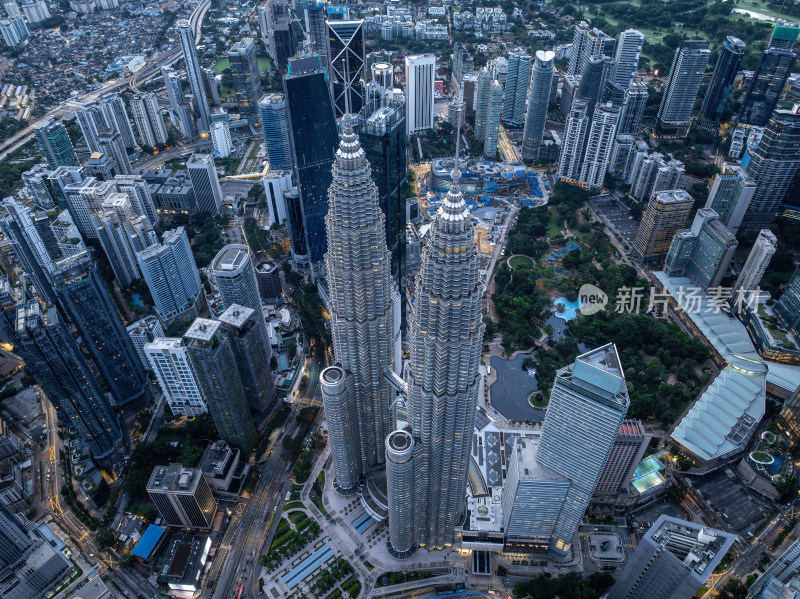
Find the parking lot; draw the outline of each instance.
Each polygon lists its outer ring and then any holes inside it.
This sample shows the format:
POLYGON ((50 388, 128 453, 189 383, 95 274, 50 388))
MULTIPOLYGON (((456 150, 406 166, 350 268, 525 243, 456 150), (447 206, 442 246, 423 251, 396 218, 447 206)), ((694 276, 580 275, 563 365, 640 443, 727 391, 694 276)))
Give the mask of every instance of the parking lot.
POLYGON ((711 506, 718 520, 727 524, 731 530, 741 535, 755 531, 771 512, 770 508, 764 500, 750 493, 737 477, 731 471, 725 470, 707 475, 694 482, 693 486, 711 506))
POLYGON ((620 236, 626 245, 632 245, 638 229, 639 223, 631 218, 629 209, 617 199, 608 195, 602 195, 591 199, 590 198, 589 203, 592 208, 606 225, 616 234, 620 236))

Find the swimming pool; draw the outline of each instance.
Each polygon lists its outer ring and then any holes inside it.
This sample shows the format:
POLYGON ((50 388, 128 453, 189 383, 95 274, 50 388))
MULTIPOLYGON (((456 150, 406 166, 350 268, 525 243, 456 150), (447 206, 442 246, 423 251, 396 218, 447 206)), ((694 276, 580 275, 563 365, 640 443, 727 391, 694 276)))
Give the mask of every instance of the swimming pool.
POLYGON ((577 317, 577 312, 580 308, 580 301, 578 300, 571 302, 562 297, 553 302, 555 306, 563 306, 564 310, 555 312, 555 316, 569 322, 577 317))

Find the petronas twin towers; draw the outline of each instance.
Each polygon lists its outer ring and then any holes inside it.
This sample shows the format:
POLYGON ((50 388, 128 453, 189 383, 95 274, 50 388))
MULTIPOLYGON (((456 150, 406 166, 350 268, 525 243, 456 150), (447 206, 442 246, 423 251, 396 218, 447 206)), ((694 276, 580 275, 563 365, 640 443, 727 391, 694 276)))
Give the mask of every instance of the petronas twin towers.
POLYGON ((435 550, 453 544, 455 528, 463 519, 470 449, 479 389, 479 367, 484 327, 482 320, 483 287, 470 213, 459 187, 458 148, 452 186, 432 224, 415 284, 408 334, 411 354, 402 388, 407 415, 400 419, 393 402, 401 370, 400 335, 401 309, 400 295, 390 272, 390 254, 385 243, 384 220, 376 188, 370 177, 370 166, 352 128, 349 116, 345 116, 344 129, 333 169, 333 183, 329 191, 329 213, 326 219, 328 242, 327 265, 334 350, 337 365, 322 371, 321 380, 331 449, 336 491, 345 494, 357 492, 369 475, 385 467, 390 538, 389 549, 397 558, 409 557, 419 545, 435 550))

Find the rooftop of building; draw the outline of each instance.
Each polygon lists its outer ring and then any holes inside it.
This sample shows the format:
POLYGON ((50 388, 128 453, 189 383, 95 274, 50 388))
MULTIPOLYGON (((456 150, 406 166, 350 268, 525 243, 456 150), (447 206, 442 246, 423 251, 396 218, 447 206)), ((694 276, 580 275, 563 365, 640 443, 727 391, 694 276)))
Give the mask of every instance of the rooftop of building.
POLYGON ((196 341, 207 343, 213 339, 222 323, 218 321, 205 318, 197 318, 191 325, 188 330, 184 333, 184 338, 196 341))
POLYGON ((616 347, 612 342, 578 356, 572 366, 564 370, 571 370, 572 380, 598 390, 610 400, 622 406, 627 406, 629 402, 628 394, 623 370, 616 347))
POLYGON ((148 315, 126 327, 129 334, 144 334, 153 329, 158 324, 160 324, 157 318, 153 315, 148 315))
POLYGON ((200 574, 205 563, 211 546, 211 538, 206 536, 196 536, 185 534, 176 534, 172 539, 165 553, 158 575, 159 580, 181 590, 189 590, 198 588, 200 574))
POLYGON ((174 243, 178 241, 184 234, 184 226, 179 226, 173 229, 166 231, 163 235, 163 242, 166 244, 174 243))
POLYGON ((260 262, 256 267, 256 271, 261 273, 270 274, 280 269, 279 265, 275 263, 271 262, 260 262))
POLYGON ((519 480, 541 480, 564 481, 568 482, 568 479, 551 470, 545 466, 539 463, 537 458, 540 441, 540 437, 517 436, 514 442, 514 450, 509 459, 516 459, 518 463, 519 480))
POLYGON ((90 577, 86 584, 76 591, 69 599, 104 599, 110 595, 110 591, 99 575, 95 575, 90 577))
POLYGON ((173 349, 183 347, 183 338, 165 337, 157 337, 151 342, 149 342, 144 345, 144 349, 173 349))
MULTIPOLYGON (((744 325, 729 312, 718 307, 707 294, 700 292, 693 294, 698 301, 686 314, 701 333, 727 363, 720 373, 691 407, 689 411, 673 430, 671 438, 703 460, 710 460, 736 453, 750 431, 764 416, 766 397, 766 384, 772 384, 784 389, 796 390, 800 383, 800 367, 763 361, 753 345, 744 325)), ((696 289, 696 285, 688 278, 667 276, 665 272, 656 272, 655 276, 673 298, 684 297, 687 289, 696 289)))
POLYGON ((642 437, 645 433, 644 428, 640 420, 630 419, 626 419, 621 423, 619 434, 620 436, 637 437, 642 437))
POLYGON ((240 450, 231 447, 222 439, 208 445, 202 456, 198 466, 206 476, 222 476, 234 461, 240 452, 240 450))
POLYGON ((186 163, 187 168, 195 164, 199 165, 208 166, 209 164, 213 166, 214 164, 213 156, 210 154, 200 154, 194 153, 189 159, 186 163))
POLYGON ((189 468, 185 467, 180 464, 171 464, 167 466, 155 466, 147 486, 147 491, 165 491, 185 493, 193 493, 202 475, 201 469, 195 468, 189 468))
POLYGON ((685 202, 693 203, 693 197, 684 190, 667 190, 658 192, 654 195, 654 199, 663 204, 685 202))
POLYGON ((220 322, 227 324, 235 328, 242 327, 249 318, 255 313, 254 309, 242 306, 238 304, 231 304, 218 318, 220 322))
POLYGON ((689 569, 694 570, 697 574, 706 576, 714 570, 736 539, 736 535, 687 521, 665 515, 661 515, 648 531, 643 540, 648 540, 657 544, 671 553, 689 569))
POLYGON ((152 524, 149 524, 131 553, 132 556, 141 558, 143 560, 149 559, 154 550, 166 532, 166 528, 152 524))
POLYGON ((249 246, 242 244, 230 244, 222 248, 212 262, 212 269, 216 272, 222 272, 222 273, 235 271, 241 268, 249 259, 249 246))

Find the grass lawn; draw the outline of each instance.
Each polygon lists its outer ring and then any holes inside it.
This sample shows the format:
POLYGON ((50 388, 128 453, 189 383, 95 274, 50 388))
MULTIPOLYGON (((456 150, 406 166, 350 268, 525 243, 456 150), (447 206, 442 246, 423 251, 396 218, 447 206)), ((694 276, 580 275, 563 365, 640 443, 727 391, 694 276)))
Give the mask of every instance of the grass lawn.
POLYGON ((263 73, 264 72, 268 70, 271 66, 271 61, 266 57, 262 57, 258 58, 258 67, 259 71, 263 73))
POLYGON ((549 223, 547 232, 548 236, 553 237, 560 235, 563 229, 563 222, 559 223, 555 219, 551 219, 549 223))
MULTIPOLYGON (((774 17, 778 17, 778 12, 766 3, 759 2, 756 0, 738 0, 733 8, 738 8, 760 13, 774 17)), ((783 18, 789 18, 788 16, 783 18)))
POLYGON ((514 269, 529 269, 533 268, 534 264, 533 260, 526 256, 518 255, 511 257, 508 261, 510 266, 514 269))
POLYGON ((217 74, 221 73, 221 72, 230 67, 230 63, 228 58, 222 58, 212 67, 212 71, 217 74))

